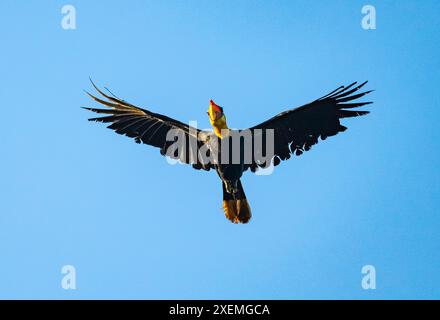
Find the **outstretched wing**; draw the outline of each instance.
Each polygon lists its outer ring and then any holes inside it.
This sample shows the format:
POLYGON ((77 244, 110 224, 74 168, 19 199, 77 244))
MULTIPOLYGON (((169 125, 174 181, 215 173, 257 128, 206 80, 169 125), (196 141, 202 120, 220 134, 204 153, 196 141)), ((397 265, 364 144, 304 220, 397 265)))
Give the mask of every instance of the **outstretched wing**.
POLYGON ((90 118, 89 121, 93 121, 107 123, 111 124, 107 127, 119 134, 134 138, 136 143, 144 143, 159 148, 162 155, 166 155, 188 164, 192 164, 195 169, 199 169, 210 170, 210 164, 203 164, 198 161, 197 153, 201 146, 207 142, 207 133, 164 115, 154 113, 131 104, 114 96, 109 96, 103 92, 92 82, 93 86, 103 98, 99 98, 87 92, 88 95, 97 102, 109 108, 103 109, 84 107, 84 109, 104 115, 100 117, 90 118), (175 152, 169 153, 167 149, 176 142, 178 135, 181 141, 185 140, 185 146, 175 152), (190 146, 198 146, 195 149, 196 154, 192 153, 190 146), (171 141, 170 136, 176 138, 171 141), (166 135, 172 130, 171 135, 166 135))
MULTIPOLYGON (((365 115, 370 111, 359 111, 351 109, 373 103, 371 102, 355 102, 355 100, 373 91, 368 91, 360 93, 355 93, 367 83, 367 81, 357 86, 357 81, 347 86, 342 86, 322 97, 310 103, 300 107, 283 112, 268 120, 250 129, 255 136, 256 132, 260 132, 266 129, 273 129, 274 137, 274 152, 273 163, 276 167, 281 161, 289 159, 291 154, 300 155, 305 151, 308 151, 313 145, 318 143, 319 137, 323 140, 347 129, 347 128, 339 123, 341 118, 355 117, 365 115)), ((254 172, 259 167, 267 167, 268 163, 260 163, 253 158, 252 164, 246 166, 254 172)), ((266 139, 262 138, 262 149, 267 150, 266 139)))

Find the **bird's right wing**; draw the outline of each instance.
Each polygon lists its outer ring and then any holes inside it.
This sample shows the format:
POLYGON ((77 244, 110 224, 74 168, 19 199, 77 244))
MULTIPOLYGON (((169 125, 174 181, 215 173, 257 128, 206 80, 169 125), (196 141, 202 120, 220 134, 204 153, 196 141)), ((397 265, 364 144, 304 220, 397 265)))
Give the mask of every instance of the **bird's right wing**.
POLYGON ((159 148, 162 155, 165 155, 191 165, 196 169, 201 169, 208 170, 212 167, 209 163, 205 164, 198 160, 197 153, 202 146, 208 141, 208 135, 207 133, 164 115, 154 113, 131 104, 114 96, 109 96, 103 92, 92 82, 94 87, 103 98, 99 98, 87 92, 88 95, 97 102, 109 108, 107 109, 101 109, 90 107, 84 107, 88 110, 105 116, 90 118, 89 121, 93 121, 107 123, 111 124, 107 127, 118 133, 135 139, 136 143, 144 143, 159 148), (173 144, 177 143, 180 138, 180 142, 185 141, 185 145, 179 149, 174 148, 170 151, 173 144), (191 149, 191 146, 196 147, 191 149))

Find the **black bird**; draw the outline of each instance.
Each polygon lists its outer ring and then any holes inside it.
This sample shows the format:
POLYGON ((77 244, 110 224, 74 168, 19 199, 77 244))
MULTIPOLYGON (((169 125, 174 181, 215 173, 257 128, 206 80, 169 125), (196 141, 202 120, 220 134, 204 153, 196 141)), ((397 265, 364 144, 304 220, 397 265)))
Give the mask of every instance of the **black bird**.
POLYGON ((360 111, 352 109, 372 103, 354 101, 373 91, 358 92, 367 82, 359 85, 355 82, 347 86, 341 86, 324 96, 303 106, 285 111, 264 122, 246 130, 233 130, 228 128, 223 108, 211 101, 207 112, 214 131, 203 131, 171 118, 133 105, 111 94, 104 93, 92 82, 93 86, 102 97, 102 99, 86 93, 95 100, 109 109, 84 108, 105 116, 88 119, 92 121, 111 123, 108 127, 118 133, 135 139, 137 143, 143 143, 159 148, 161 154, 192 165, 195 169, 208 171, 214 168, 222 181, 223 195, 223 207, 227 218, 234 223, 247 223, 251 217, 251 210, 240 180, 243 172, 249 169, 253 172, 260 168, 275 166, 288 159, 294 154, 298 156, 318 143, 319 138, 323 140, 340 132, 344 132, 347 128, 340 123, 341 118, 361 116, 369 113, 369 111, 360 111), (238 143, 234 144, 234 137, 238 137, 238 143))

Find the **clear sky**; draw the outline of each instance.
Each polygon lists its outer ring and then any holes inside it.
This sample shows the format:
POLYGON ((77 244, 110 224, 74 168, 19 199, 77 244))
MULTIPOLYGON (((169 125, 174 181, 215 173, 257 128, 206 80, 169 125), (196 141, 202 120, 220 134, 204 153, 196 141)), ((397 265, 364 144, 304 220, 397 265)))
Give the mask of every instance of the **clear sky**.
POLYGON ((439 98, 440 32, 439 1, 144 1, 7 1, 0 3, 1 69, 0 90, 2 117, 0 171, 0 298, 156 298, 329 299, 440 298, 439 98), (94 105, 82 90, 91 90, 88 76, 126 100, 185 122, 197 120, 200 128, 210 127, 206 113, 210 97, 224 108, 230 127, 246 128, 289 108, 299 106, 351 81, 369 80, 368 88, 374 89, 370 116, 343 121, 349 131, 316 144, 310 152, 284 162, 269 176, 244 175, 243 184, 254 213, 249 225, 232 225, 224 216, 221 206, 221 184, 215 173, 196 171, 185 165, 170 166, 153 147, 135 144, 131 139, 116 134, 101 124, 86 122, 91 114, 79 107, 94 105), (364 30, 361 26, 363 5, 373 4, 377 12, 377 30, 364 30), (76 9, 76 30, 63 30, 61 7, 71 3, 76 9), (64 290, 61 285, 63 265, 73 265, 76 270, 76 290, 64 290), (363 290, 361 267, 372 264, 376 270, 376 290, 363 290))

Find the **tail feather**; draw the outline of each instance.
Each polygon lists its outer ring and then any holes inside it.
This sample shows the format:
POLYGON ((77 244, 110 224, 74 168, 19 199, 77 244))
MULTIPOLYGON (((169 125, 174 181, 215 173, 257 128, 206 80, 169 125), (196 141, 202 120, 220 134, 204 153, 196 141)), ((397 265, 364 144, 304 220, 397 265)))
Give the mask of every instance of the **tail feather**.
POLYGON ((248 223, 251 217, 251 210, 242 186, 240 180, 238 182, 238 188, 237 192, 233 195, 227 192, 224 182, 222 182, 223 192, 223 208, 227 219, 234 223, 248 223))

